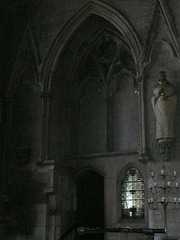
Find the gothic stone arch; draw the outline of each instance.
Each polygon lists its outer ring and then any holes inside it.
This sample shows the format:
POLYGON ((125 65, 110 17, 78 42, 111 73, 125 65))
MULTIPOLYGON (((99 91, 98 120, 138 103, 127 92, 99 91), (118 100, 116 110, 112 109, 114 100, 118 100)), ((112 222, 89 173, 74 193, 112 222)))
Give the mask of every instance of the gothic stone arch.
POLYGON ((103 18, 109 22, 123 35, 126 40, 126 42, 130 49, 135 63, 136 71, 136 76, 135 76, 139 91, 139 111, 140 133, 140 146, 139 151, 140 159, 143 162, 147 160, 146 157, 145 129, 144 122, 144 106, 143 95, 144 97, 143 88, 143 68, 141 60, 142 52, 141 46, 136 33, 133 28, 127 20, 116 10, 110 6, 104 3, 95 0, 91 1, 79 10, 64 26, 57 34, 48 50, 46 55, 42 63, 40 71, 42 86, 43 86, 42 99, 43 109, 42 132, 40 162, 44 161, 49 160, 48 145, 49 141, 48 136, 49 106, 49 102, 51 89, 51 85, 53 78, 53 74, 57 66, 59 60, 66 45, 73 35, 88 17, 93 14, 103 18))

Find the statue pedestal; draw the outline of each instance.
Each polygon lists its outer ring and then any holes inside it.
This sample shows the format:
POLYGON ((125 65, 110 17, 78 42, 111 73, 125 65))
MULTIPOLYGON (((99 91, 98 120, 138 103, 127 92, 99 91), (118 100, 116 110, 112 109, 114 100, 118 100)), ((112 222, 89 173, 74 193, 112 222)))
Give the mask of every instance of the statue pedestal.
POLYGON ((166 161, 170 160, 172 158, 172 154, 174 146, 174 144, 175 140, 170 138, 165 138, 167 139, 158 139, 158 142, 160 150, 161 155, 163 160, 166 161))

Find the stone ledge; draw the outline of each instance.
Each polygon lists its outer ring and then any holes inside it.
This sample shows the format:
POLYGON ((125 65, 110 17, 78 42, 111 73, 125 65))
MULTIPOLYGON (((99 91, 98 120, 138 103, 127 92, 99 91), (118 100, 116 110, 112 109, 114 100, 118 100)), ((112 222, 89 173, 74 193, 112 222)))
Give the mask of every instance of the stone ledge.
POLYGON ((134 150, 130 151, 126 150, 128 151, 116 152, 100 153, 83 154, 75 155, 66 157, 66 159, 74 160, 79 159, 86 158, 84 159, 89 158, 98 158, 109 157, 118 156, 133 155, 138 155, 138 153, 139 155, 138 150, 134 150))

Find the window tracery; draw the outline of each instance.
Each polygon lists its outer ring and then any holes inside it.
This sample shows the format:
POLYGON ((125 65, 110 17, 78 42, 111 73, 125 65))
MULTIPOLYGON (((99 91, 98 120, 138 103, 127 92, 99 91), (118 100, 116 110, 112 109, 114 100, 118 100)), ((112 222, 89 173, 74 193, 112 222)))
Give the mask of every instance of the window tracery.
POLYGON ((144 184, 143 179, 139 172, 136 168, 130 168, 127 172, 125 177, 122 181, 121 188, 121 203, 122 201, 121 210, 121 215, 122 219, 135 219, 144 218, 144 184))

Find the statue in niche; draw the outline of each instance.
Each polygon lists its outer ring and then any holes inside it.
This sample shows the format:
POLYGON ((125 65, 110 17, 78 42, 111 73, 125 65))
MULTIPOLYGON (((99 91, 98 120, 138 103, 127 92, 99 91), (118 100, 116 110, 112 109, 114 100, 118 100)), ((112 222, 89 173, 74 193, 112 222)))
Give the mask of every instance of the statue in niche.
POLYGON ((175 119, 176 113, 177 95, 174 88, 172 84, 167 81, 165 71, 160 71, 158 77, 159 77, 158 81, 159 81, 158 85, 155 86, 153 90, 153 96, 151 100, 154 113, 156 121, 156 140, 158 143, 160 148, 160 152, 162 156, 163 160, 169 160, 171 157, 175 139, 175 119))

